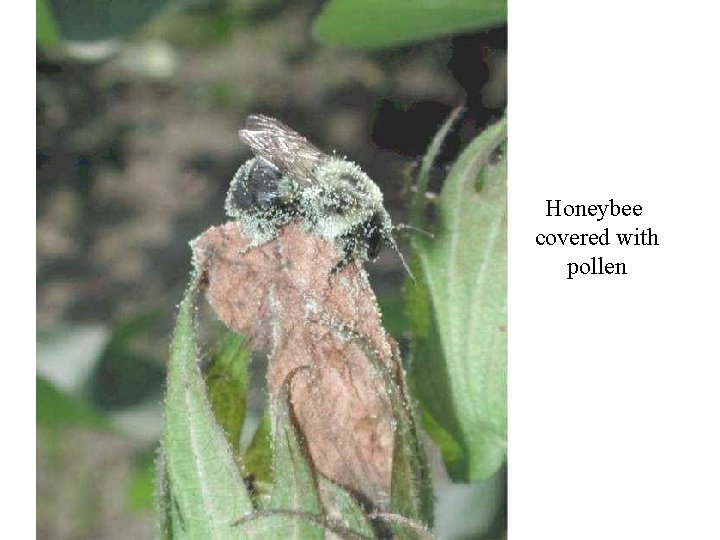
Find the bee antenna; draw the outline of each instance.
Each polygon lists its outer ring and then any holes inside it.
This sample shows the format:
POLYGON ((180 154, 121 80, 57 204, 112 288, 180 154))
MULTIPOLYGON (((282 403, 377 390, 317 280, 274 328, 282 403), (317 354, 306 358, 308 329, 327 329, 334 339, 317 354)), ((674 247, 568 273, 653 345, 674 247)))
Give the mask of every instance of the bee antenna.
POLYGON ((389 236, 387 239, 387 241, 392 250, 396 252, 403 266, 407 273, 414 283, 416 283, 416 280, 407 263, 403 255, 399 249, 393 237, 389 236))
POLYGON ((415 233, 422 234, 429 238, 434 238, 433 233, 417 227, 401 223, 393 227, 394 231, 401 232, 405 231, 415 233))

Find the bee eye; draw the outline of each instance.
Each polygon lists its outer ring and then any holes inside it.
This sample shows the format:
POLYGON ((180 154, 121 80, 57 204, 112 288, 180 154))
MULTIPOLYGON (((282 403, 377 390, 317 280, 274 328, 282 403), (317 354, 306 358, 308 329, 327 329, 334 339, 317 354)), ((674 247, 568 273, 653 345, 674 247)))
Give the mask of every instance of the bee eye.
POLYGON ((373 228, 367 238, 367 243, 368 247, 367 252, 369 258, 374 259, 378 256, 381 248, 382 240, 382 236, 378 228, 373 228))
POLYGON ((367 254, 370 259, 374 259, 378 256, 382 246, 383 241, 382 228, 382 220, 379 213, 374 213, 364 224, 363 231, 365 235, 365 240, 367 247, 367 254))

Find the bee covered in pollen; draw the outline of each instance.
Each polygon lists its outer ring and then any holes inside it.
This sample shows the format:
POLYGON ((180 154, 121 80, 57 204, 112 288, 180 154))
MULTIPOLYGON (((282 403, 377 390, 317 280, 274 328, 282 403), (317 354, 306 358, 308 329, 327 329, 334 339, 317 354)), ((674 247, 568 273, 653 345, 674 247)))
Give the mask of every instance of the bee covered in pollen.
POLYGON ((354 259, 362 262, 376 259, 383 245, 388 246, 398 254, 405 269, 412 276, 397 246, 393 233, 395 229, 383 203, 383 194, 373 180, 355 164, 341 157, 325 154, 304 137, 276 119, 262 115, 252 115, 247 118, 245 127, 239 131, 240 139, 250 146, 255 156, 242 165, 231 182, 225 205, 226 212, 232 218, 239 220, 256 245, 272 240, 282 226, 296 220, 301 223, 306 233, 319 236, 336 245, 342 256, 333 269, 333 273, 338 272, 354 259))

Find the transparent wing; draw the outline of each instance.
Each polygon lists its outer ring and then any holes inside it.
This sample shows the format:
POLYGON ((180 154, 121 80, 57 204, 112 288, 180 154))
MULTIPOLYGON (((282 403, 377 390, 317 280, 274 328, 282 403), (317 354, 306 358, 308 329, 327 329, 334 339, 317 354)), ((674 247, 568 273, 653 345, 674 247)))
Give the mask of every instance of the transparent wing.
POLYGON ((262 157, 274 165, 282 172, 300 183, 308 185, 314 182, 314 171, 317 165, 329 157, 304 137, 278 120, 264 115, 249 115, 246 120, 245 128, 239 131, 240 138, 249 145, 256 155, 262 157))

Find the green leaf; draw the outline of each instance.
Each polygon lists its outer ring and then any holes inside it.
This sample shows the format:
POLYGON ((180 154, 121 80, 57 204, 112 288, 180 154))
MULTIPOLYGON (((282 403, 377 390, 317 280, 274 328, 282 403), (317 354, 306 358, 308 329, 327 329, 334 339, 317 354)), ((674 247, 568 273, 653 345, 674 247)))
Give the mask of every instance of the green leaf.
POLYGON ((265 512, 261 511, 238 523, 237 528, 238 538, 247 539, 290 540, 300 540, 316 538, 324 538, 325 528, 322 520, 316 516, 309 516, 282 510, 265 512))
POLYGON ((507 0, 332 0, 327 3, 315 22, 315 33, 322 40, 332 44, 369 49, 388 47, 448 34, 488 28, 504 24, 507 18, 507 0))
POLYGON ((250 354, 244 344, 243 337, 230 332, 221 347, 214 355, 205 377, 208 390, 208 394, 216 420, 224 430, 236 456, 240 456, 240 437, 245 418, 248 381, 248 365, 250 354))
POLYGON ((172 528, 173 526, 172 509, 173 503, 167 476, 166 461, 163 449, 159 448, 155 463, 154 488, 154 513, 156 521, 156 530, 160 540, 172 540, 173 536, 172 528))
POLYGON ((408 311, 413 331, 413 358, 411 364, 411 383, 430 423, 426 424, 429 433, 441 446, 448 471, 453 479, 460 481, 483 481, 496 472, 505 460, 507 424, 506 400, 507 356, 506 311, 507 285, 506 164, 503 151, 506 139, 506 124, 504 120, 490 127, 471 143, 451 169, 440 197, 437 228, 434 239, 414 238, 415 253, 414 269, 420 277, 416 286, 411 284, 406 288, 408 311))
POLYGON ((203 379, 199 367, 195 332, 192 315, 195 286, 193 282, 180 306, 170 356, 165 416, 164 448, 166 459, 170 490, 177 505, 177 516, 173 520, 173 530, 177 528, 177 521, 182 520, 183 529, 189 538, 237 538, 237 530, 232 524, 240 517, 253 511, 252 503, 234 459, 231 448, 221 428, 215 420, 206 393, 203 379))
POLYGON ((109 420, 80 400, 62 393, 44 378, 38 375, 36 379, 36 426, 47 428, 82 427, 94 429, 109 429, 110 425, 109 420))
POLYGON ((54 17, 47 0, 36 0, 36 41, 37 45, 46 46, 54 45, 60 42, 60 36, 55 22, 54 17))
POLYGON ((271 422, 269 412, 265 412, 250 443, 243 457, 243 462, 247 473, 252 474, 258 500, 262 502, 266 495, 270 494, 273 475, 272 469, 271 422))
MULTIPOLYGON (((288 380, 284 383, 273 410, 274 423, 273 436, 273 462, 274 482, 268 508, 299 512, 311 515, 322 516, 323 512, 318 490, 316 478, 302 442, 298 436, 290 402, 290 388, 291 378, 299 371, 295 370, 288 376, 288 380)), ((283 537, 303 539, 323 538, 322 530, 301 521, 294 520, 288 523, 283 537)))
POLYGON ((342 525, 349 530, 364 537, 375 538, 375 533, 371 523, 367 514, 359 503, 349 492, 323 476, 318 477, 320 488, 326 493, 328 498, 331 503, 338 511, 342 517, 342 525))

